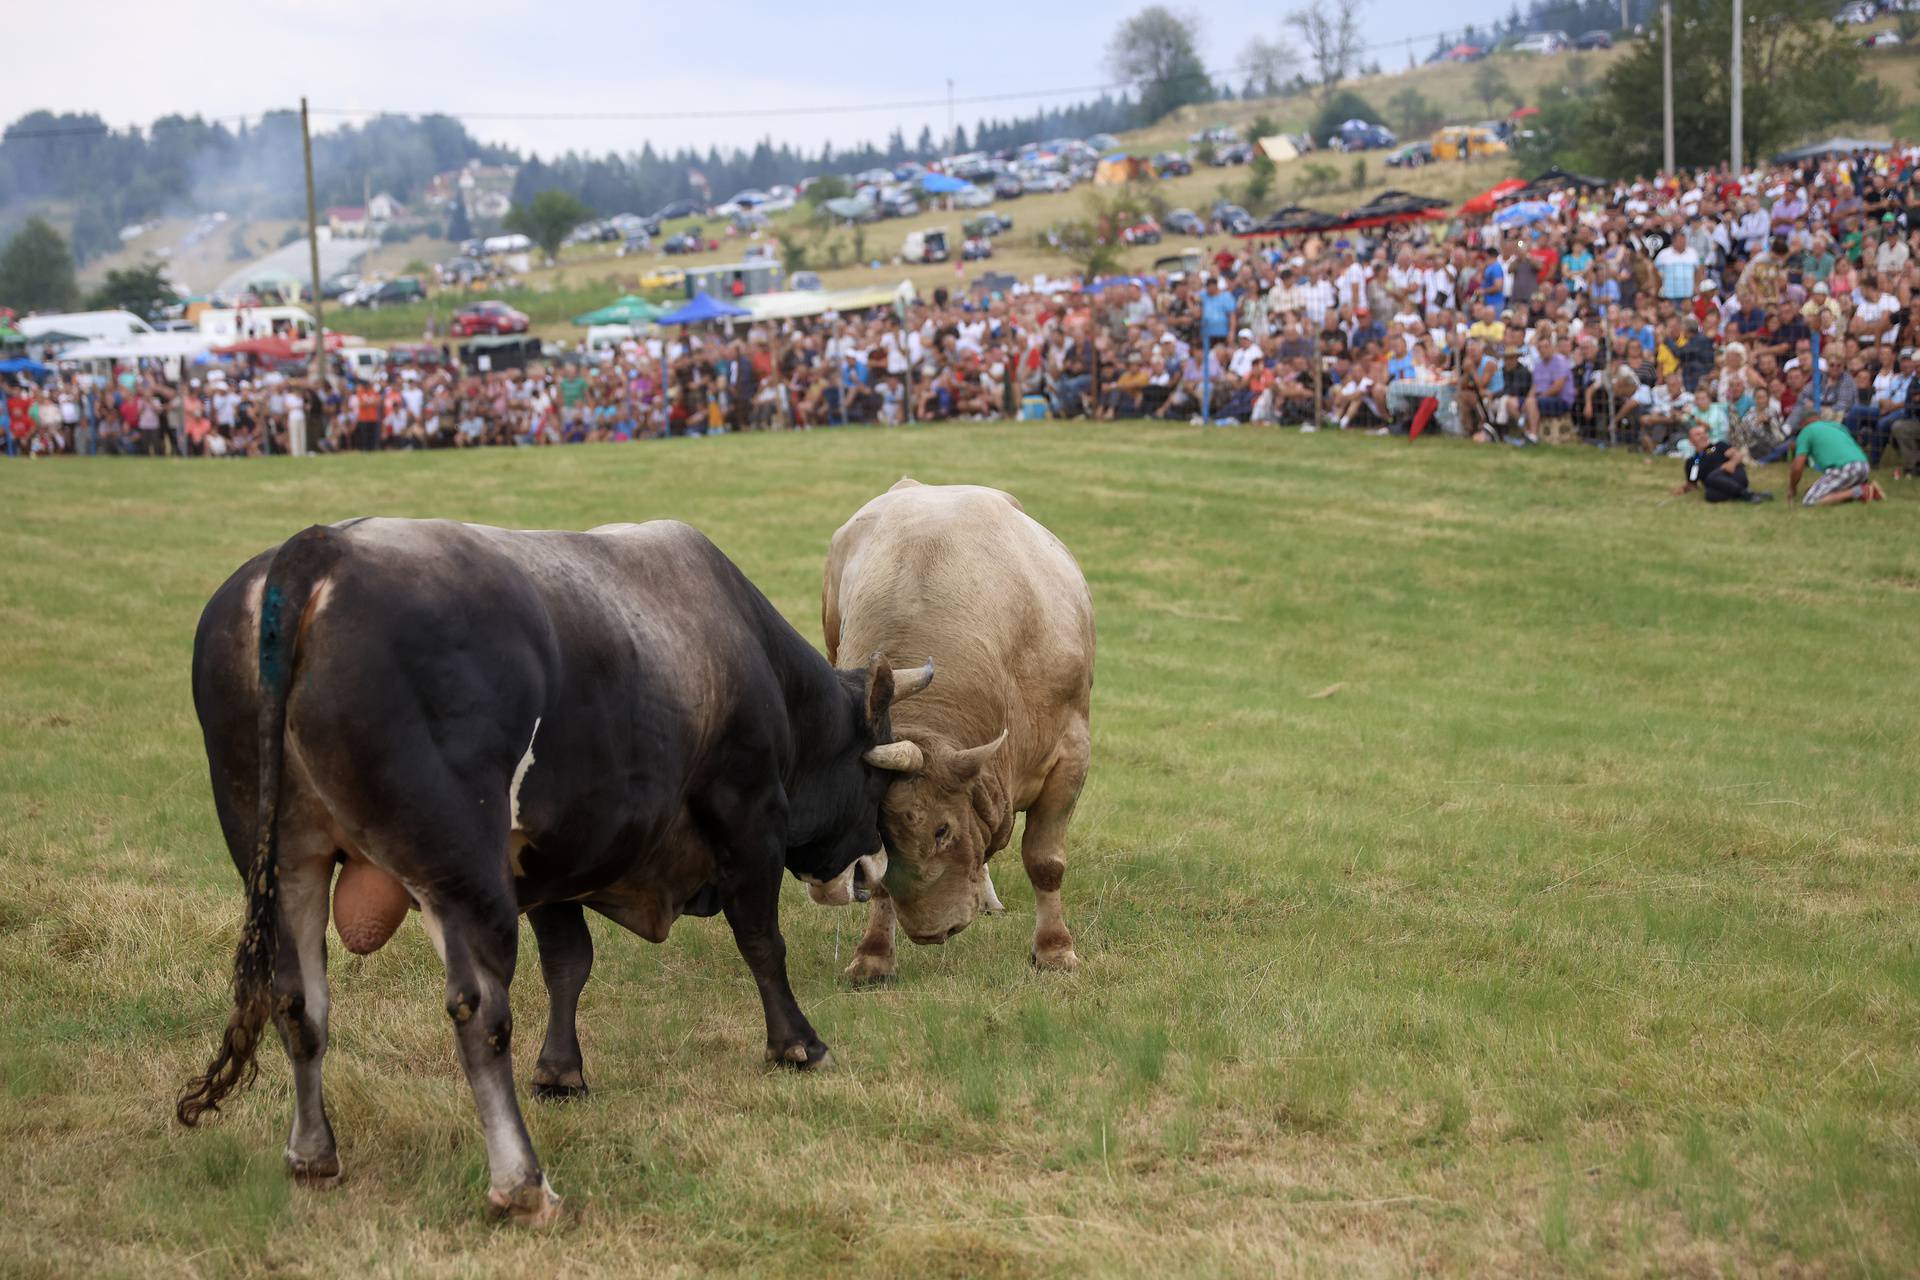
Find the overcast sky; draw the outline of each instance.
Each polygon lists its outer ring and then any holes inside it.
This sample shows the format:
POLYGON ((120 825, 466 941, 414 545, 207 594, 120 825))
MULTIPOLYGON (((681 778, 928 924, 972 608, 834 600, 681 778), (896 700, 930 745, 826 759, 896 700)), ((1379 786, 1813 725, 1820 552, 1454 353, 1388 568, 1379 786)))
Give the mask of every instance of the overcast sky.
MULTIPOLYGON (((897 123, 912 138, 924 124, 944 133, 946 107, 849 112, 832 107, 945 99, 950 76, 962 124, 1089 96, 1038 92, 1106 83, 1105 46, 1119 20, 1142 5, 1065 0, 970 0, 958 5, 885 0, 726 0, 560 5, 484 0, 429 6, 391 0, 97 1, 77 33, 73 12, 58 4, 11 5, 7 44, 32 56, 7 59, 4 119, 38 108, 96 111, 118 126, 174 112, 224 117, 295 105, 304 92, 316 107, 469 113, 590 113, 737 111, 747 116, 613 121, 469 118, 474 135, 537 152, 747 144, 763 136, 809 146, 881 139, 897 123), (1018 95, 1001 103, 965 105, 966 97, 1018 95)), ((1369 43, 1401 42, 1372 52, 1388 69, 1406 65, 1408 36, 1423 58, 1438 28, 1491 19, 1510 7, 1502 0, 1471 0, 1445 7, 1422 0, 1367 0, 1363 15, 1369 43)), ((1232 68, 1250 35, 1280 36, 1287 5, 1215 0, 1201 9, 1202 53, 1211 69, 1232 68)))

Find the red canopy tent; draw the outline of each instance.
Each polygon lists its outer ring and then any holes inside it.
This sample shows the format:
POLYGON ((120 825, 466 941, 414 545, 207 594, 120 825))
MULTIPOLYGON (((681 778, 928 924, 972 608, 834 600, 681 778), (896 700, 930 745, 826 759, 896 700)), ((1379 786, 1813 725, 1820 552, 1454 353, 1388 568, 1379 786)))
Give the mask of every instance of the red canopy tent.
POLYGON ((272 360, 289 360, 296 354, 293 340, 284 336, 273 335, 246 339, 214 350, 214 354, 223 356, 240 355, 252 356, 272 360))
POLYGON ((1510 178, 1497 183, 1491 188, 1467 201, 1461 208, 1461 212, 1467 214, 1482 214, 1491 213, 1499 202, 1507 196, 1525 187, 1528 183, 1516 178, 1510 178))

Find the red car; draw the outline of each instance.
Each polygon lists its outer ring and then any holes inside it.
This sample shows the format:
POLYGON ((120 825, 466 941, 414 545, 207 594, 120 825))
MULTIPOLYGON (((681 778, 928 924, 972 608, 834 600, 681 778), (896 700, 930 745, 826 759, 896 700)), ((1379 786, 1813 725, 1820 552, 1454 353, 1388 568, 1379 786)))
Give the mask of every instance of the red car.
POLYGON ((529 316, 499 301, 483 301, 463 307, 451 318, 450 331, 453 336, 460 337, 488 334, 508 334, 526 332, 529 327, 529 316))
POLYGON ((1129 245, 1158 244, 1162 239, 1162 230, 1157 221, 1151 216, 1142 216, 1139 220, 1123 228, 1120 233, 1121 242, 1129 245))

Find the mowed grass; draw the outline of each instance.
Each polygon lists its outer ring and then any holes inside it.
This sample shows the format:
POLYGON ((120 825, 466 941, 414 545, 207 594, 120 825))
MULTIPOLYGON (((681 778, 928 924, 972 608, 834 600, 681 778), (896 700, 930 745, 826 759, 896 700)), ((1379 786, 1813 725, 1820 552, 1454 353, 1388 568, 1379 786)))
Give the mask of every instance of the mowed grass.
MULTIPOLYGON (((1661 498, 1674 475, 1616 455, 1160 426, 1010 425, 731 438, 634 446, 230 464, 79 461, 0 467, 0 1011, 0 1140, 10 1180, 8 1274, 569 1275, 1898 1274, 1920 1259, 1920 871, 1913 834, 1920 509, 1906 494, 1869 510, 1723 509, 1661 498), (290 1188, 279 1167, 291 1096, 285 1057, 271 1045, 257 1086, 197 1132, 173 1124, 172 1097, 214 1045, 243 902, 216 826, 187 686, 191 630, 204 599, 242 558, 310 523, 372 512, 559 528, 672 515, 703 527, 816 643, 820 568, 832 529, 900 475, 1005 486, 1078 553, 1100 613, 1094 768, 1075 825, 1065 894, 1083 968, 1041 976, 1026 965, 1032 898, 1012 849, 994 864, 1008 911, 935 950, 903 946, 898 987, 856 994, 837 983, 862 917, 816 907, 790 882, 783 906, 795 990, 835 1054, 816 1077, 766 1070, 754 988, 721 920, 686 920, 657 948, 596 919, 597 967, 580 1012, 591 1100, 526 1112, 568 1217, 553 1233, 527 1236, 486 1220, 483 1146, 443 1009, 443 977, 417 921, 364 960, 333 947, 333 1038, 326 1078, 347 1176, 331 1193, 290 1188)), ((546 1010, 530 935, 523 932, 514 1058, 526 1080, 546 1010)))

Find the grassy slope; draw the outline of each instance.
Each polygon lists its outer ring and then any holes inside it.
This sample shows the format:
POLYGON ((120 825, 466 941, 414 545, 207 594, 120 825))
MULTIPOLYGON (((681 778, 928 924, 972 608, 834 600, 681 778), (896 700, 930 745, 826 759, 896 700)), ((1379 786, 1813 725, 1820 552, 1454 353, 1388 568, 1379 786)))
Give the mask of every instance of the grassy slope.
MULTIPOLYGON (((659 445, 233 465, 82 462, 2 467, 0 813, 9 873, 0 884, 0 1144, 8 1153, 12 1274, 692 1274, 1756 1273, 1783 1255, 1807 1274, 1904 1271, 1920 1253, 1920 961, 1911 798, 1920 518, 1910 497, 1868 510, 1719 509, 1658 499, 1671 475, 1620 457, 1180 428, 1028 426, 763 437, 659 445), (901 474, 1010 487, 1079 554, 1101 613, 1095 766, 1075 827, 1066 898, 1085 966, 1069 979, 1027 970, 1031 897, 1010 850, 997 880, 1011 911, 932 951, 908 948, 898 989, 855 995, 835 985, 859 922, 786 893, 793 979, 838 1063, 820 1079, 763 1072, 753 989, 719 921, 687 921, 658 949, 595 921, 600 960, 581 1012, 593 1101, 529 1116, 571 1219, 551 1238, 525 1239, 482 1223, 483 1149, 441 1010, 443 978, 416 924, 372 958, 335 957, 331 1103, 348 1179, 331 1195, 293 1192, 278 1170, 290 1082, 276 1049, 257 1088, 199 1133, 172 1127, 170 1097, 214 1042, 241 903, 216 831, 185 678, 196 610, 233 565, 306 523, 370 511, 564 527, 672 514, 705 527, 810 637, 826 537, 848 512, 901 474)), ((545 1012, 529 939, 516 990, 518 1076, 530 1070, 545 1012)))
MULTIPOLYGON (((1310 94, 1296 94, 1270 99, 1184 108, 1156 124, 1122 135, 1123 145, 1139 153, 1186 146, 1186 137, 1206 125, 1243 124, 1265 114, 1288 131, 1304 129, 1315 112, 1310 94)), ((1490 113, 1472 89, 1477 66, 1436 63, 1354 80, 1348 85, 1385 113, 1394 94, 1413 87, 1453 121, 1476 121, 1490 113)), ((536 270, 526 280, 531 289, 595 287, 611 297, 656 265, 696 265, 736 260, 740 246, 731 244, 718 253, 670 260, 661 255, 618 260, 599 247, 570 251, 557 269, 536 270)), ((1020 225, 1003 243, 994 267, 1024 277, 1040 271, 1065 272, 1063 261, 1033 244, 1033 231, 1081 213, 1085 189, 1058 196, 1023 198, 1000 206, 1020 225)), ((1463 198, 1484 186, 1478 166, 1468 176, 1451 170, 1412 174, 1388 172, 1374 156, 1367 184, 1338 193, 1302 195, 1297 164, 1282 166, 1278 194, 1335 209, 1356 204, 1390 185, 1450 198, 1463 198)), ((880 273, 855 267, 822 272, 832 288, 911 277, 924 292, 962 279, 952 269, 895 267, 890 262, 908 231, 934 226, 957 228, 966 215, 935 213, 875 225, 868 234, 868 254, 888 261, 880 273)), ((1543 59, 1520 54, 1499 54, 1494 61, 1521 100, 1535 103, 1563 82, 1576 64, 1587 81, 1597 80, 1623 49, 1543 59)), ((1868 64, 1901 110, 1920 104, 1920 46, 1868 51, 1868 64)), ((1221 193, 1222 184, 1244 182, 1245 170, 1206 170, 1163 187, 1169 203, 1203 208, 1221 193)), ((191 222, 170 219, 165 228, 88 264, 82 282, 93 283, 111 267, 135 264, 159 244, 175 244, 191 222)), ((393 275, 417 258, 431 263, 452 256, 452 245, 424 239, 375 249, 370 268, 393 275)), ((225 228, 188 256, 186 278, 207 287, 233 270, 225 228)), ((381 317, 355 317, 354 331, 382 341, 418 337, 427 311, 404 310, 381 317)), ((258 223, 259 238, 271 249, 290 222, 258 223)), ((782 234, 811 233, 798 213, 775 220, 782 234)), ((1884 137, 1885 122, 1845 126, 1843 131, 1884 137)), ((1144 249, 1125 255, 1128 266, 1145 267, 1157 253, 1144 249)), ((537 332, 556 337, 573 336, 564 325, 539 325, 537 332)), ((446 315, 461 299, 448 294, 440 311, 446 315)), ((823 238, 810 265, 821 266, 825 255, 823 238)), ((1335 157, 1344 181, 1350 163, 1335 157)), ((851 258, 847 234, 836 237, 851 258)))

